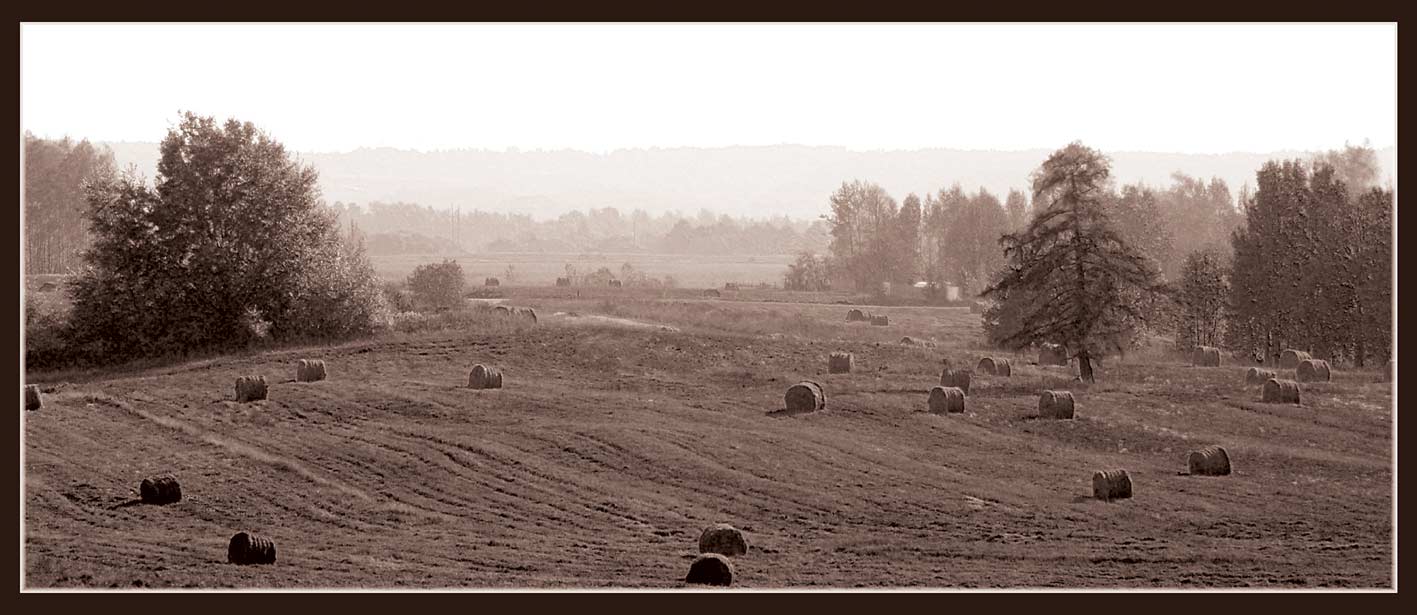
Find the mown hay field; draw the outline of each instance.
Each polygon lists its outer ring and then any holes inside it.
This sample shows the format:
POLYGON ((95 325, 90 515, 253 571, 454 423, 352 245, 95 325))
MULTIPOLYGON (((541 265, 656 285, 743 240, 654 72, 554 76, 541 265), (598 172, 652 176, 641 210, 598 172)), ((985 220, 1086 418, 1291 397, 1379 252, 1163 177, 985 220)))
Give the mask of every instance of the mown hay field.
POLYGON ((508 303, 536 308, 536 326, 459 328, 398 334, 330 347, 296 348, 58 381, 31 375, 45 390, 44 408, 24 415, 25 583, 30 587, 682 587, 703 529, 721 521, 742 530, 750 550, 733 558, 735 588, 950 587, 1266 587, 1392 587, 1392 387, 1375 373, 1336 371, 1331 382, 1304 384, 1303 404, 1260 404, 1260 386, 1244 386, 1245 366, 1191 367, 1186 358, 1155 355, 1108 360, 1094 385, 1074 384, 1070 368, 1032 366, 1037 357, 980 348, 978 316, 955 308, 870 308, 891 318, 888 328, 845 322, 847 306, 779 304, 723 300, 509 297, 508 303), (925 412, 944 362, 972 369, 984 355, 1011 359, 1012 377, 974 376, 964 414, 925 412), (272 539, 279 555, 273 565, 234 566, 226 562, 228 541, 241 530, 272 539), (783 413, 785 389, 803 379, 821 383, 828 402, 821 412, 783 413), (1187 476, 1188 453, 1209 445, 1224 446, 1234 467, 1228 476, 1187 476), (163 506, 136 503, 142 479, 169 473, 181 481, 182 500, 163 506), (1125 468, 1134 486, 1132 498, 1103 502, 1092 497, 1093 472, 1125 468), (1039 392, 1046 389, 1074 391, 1076 419, 1038 419, 1039 392), (241 404, 233 400, 232 382, 243 375, 266 375, 269 399, 241 404), (470 390, 468 371, 478 362, 502 370, 502 389, 470 390), (293 382, 301 358, 325 359, 329 376, 318 382, 293 382), (828 355, 837 349, 854 353, 852 373, 828 374, 828 355), (902 346, 903 335, 932 343, 902 346))

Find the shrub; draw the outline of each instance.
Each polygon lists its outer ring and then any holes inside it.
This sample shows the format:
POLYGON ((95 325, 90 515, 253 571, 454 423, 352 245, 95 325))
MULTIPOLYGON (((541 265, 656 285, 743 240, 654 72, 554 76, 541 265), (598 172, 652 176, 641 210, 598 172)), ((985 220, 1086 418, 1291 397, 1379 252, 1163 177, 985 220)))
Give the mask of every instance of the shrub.
POLYGON ((431 263, 418 266, 408 278, 407 286, 413 293, 416 302, 419 306, 435 309, 450 309, 458 307, 463 303, 462 297, 465 280, 462 268, 455 260, 445 260, 441 263, 431 263))

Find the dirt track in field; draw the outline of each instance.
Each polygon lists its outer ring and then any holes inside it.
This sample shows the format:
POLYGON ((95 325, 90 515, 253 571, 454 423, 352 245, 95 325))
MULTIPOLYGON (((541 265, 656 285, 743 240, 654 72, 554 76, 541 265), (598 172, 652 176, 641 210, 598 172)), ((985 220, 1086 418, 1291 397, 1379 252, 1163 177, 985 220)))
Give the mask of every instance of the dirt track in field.
POLYGON ((982 355, 958 342, 978 316, 893 316, 891 328, 836 322, 836 306, 809 312, 838 336, 764 336, 670 320, 680 331, 544 321, 524 333, 427 333, 339 346, 206 361, 78 384, 48 382, 45 408, 25 415, 26 584, 31 587, 681 587, 702 527, 725 521, 745 531, 751 548, 734 562, 740 587, 1391 587, 1392 392, 1371 373, 1338 373, 1333 384, 1306 385, 1302 407, 1261 404, 1258 387, 1243 387, 1243 368, 1121 362, 1107 366, 1094 386, 1072 385, 1067 369, 1029 367, 1020 355, 1013 378, 976 377, 964 416, 922 412, 943 358, 971 366, 982 355), (239 567, 225 563, 227 540, 241 529, 274 538, 279 558, 275 565, 239 567), (1211 443, 1227 447, 1236 469, 1229 477, 1186 477, 1186 453, 1211 443), (825 385, 827 411, 780 415, 786 387, 807 377, 825 385), (1091 473, 1123 467, 1133 476, 1135 498, 1107 503, 1091 499, 1091 473), (139 481, 166 471, 179 477, 183 501, 164 507, 136 504, 139 481), (1071 387, 1078 399, 1077 420, 1035 419, 1039 390, 1071 387), (232 401, 232 382, 246 374, 264 374, 271 383, 269 400, 242 405, 232 401), (476 391, 464 388, 474 362, 503 367, 505 389, 476 391), (294 383, 294 363, 305 356, 326 359, 331 377, 319 383, 294 383), (855 373, 826 375, 826 356, 837 348, 856 352, 855 373), (905 335, 942 341, 933 349, 880 342, 905 335))

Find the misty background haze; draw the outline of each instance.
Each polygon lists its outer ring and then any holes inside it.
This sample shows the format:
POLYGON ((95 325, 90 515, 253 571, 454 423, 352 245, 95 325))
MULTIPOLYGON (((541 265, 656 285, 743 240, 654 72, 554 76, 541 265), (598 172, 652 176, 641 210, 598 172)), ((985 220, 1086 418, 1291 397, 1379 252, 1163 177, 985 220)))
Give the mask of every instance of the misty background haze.
MULTIPOLYGON (((739 217, 765 218, 779 216, 811 220, 827 212, 829 195, 844 181, 858 179, 879 184, 898 200, 910 193, 921 195, 957 184, 970 193, 982 188, 1001 198, 1011 189, 1029 192, 1028 176, 1052 150, 1043 148, 1014 151, 975 151, 952 149, 854 151, 843 147, 779 145, 751 147, 627 149, 601 154, 570 150, 542 151, 453 150, 428 152, 391 148, 362 148, 343 153, 305 152, 298 155, 319 170, 322 194, 329 203, 409 202, 439 210, 453 208, 528 215, 535 219, 555 218, 572 211, 612 207, 627 215, 636 208, 653 215, 675 212, 691 216, 702 210, 739 217)), ((1170 184, 1173 171, 1203 178, 1220 177, 1235 194, 1246 184, 1253 186, 1255 172, 1266 160, 1309 157, 1307 152, 1284 151, 1259 153, 1197 154, 1153 152, 1109 152, 1117 185, 1141 182, 1159 188, 1170 184)), ((120 170, 131 165, 151 179, 158 156, 158 143, 108 142, 120 170)), ((1394 179, 1395 147, 1378 149, 1385 185, 1394 179)))

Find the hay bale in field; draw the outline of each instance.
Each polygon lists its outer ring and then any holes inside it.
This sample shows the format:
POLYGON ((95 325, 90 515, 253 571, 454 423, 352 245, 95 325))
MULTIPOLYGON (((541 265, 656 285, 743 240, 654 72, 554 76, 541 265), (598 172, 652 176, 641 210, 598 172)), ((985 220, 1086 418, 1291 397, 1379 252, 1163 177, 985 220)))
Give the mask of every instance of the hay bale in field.
POLYGON ((516 308, 514 311, 514 315, 528 321, 532 324, 537 323, 538 319, 536 314, 533 308, 516 308))
POLYGON ((1038 364, 1041 366, 1054 365, 1061 366, 1065 366, 1069 365, 1068 357, 1069 353, 1066 347, 1060 344, 1044 343, 1040 346, 1038 364))
POLYGON ((486 286, 499 286, 500 282, 498 278, 494 277, 489 277, 485 279, 484 284, 486 286))
POLYGON ((140 484, 140 497, 142 502, 147 504, 162 505, 173 503, 180 501, 182 496, 180 485, 172 475, 164 475, 156 478, 145 478, 140 484))
POLYGON ((705 553, 694 559, 685 578, 685 583, 718 586, 731 586, 734 575, 734 571, 731 561, 725 556, 715 553, 705 553))
POLYGON ((1192 356, 1192 360, 1193 366, 1208 367, 1218 367, 1222 365, 1222 355, 1219 349, 1211 346, 1200 346, 1193 351, 1192 356))
POLYGON ((868 319, 862 310, 853 308, 847 312, 846 320, 850 322, 864 321, 868 319))
POLYGON ((965 403, 966 397, 964 391, 958 387, 946 386, 936 386, 930 390, 927 404, 928 412, 933 413, 965 413, 965 403))
POLYGON ((244 376, 237 378, 235 383, 236 395, 236 402, 243 403, 259 400, 263 400, 267 398, 268 389, 266 379, 262 376, 244 376))
POLYGON ((986 357, 981 359, 977 366, 977 371, 987 375, 1007 377, 1011 377, 1011 363, 1009 359, 1001 358, 986 357))
POLYGON ((829 356, 829 373, 847 373, 851 372, 854 366, 854 354, 847 352, 832 352, 829 356))
POLYGON ((1297 382, 1290 380, 1281 380, 1274 377, 1265 382, 1262 392, 1262 403, 1285 403, 1300 404, 1300 388, 1297 382))
POLYGON ((785 395, 785 401, 787 410, 796 412, 798 411, 807 412, 825 409, 826 398, 820 384, 812 381, 802 381, 788 388, 785 395))
POLYGON ((919 343, 909 336, 903 336, 899 342, 900 344, 905 345, 916 345, 919 343))
POLYGON ((1223 447, 1211 445, 1191 452, 1188 457, 1188 465, 1189 473, 1193 475, 1201 475, 1216 476, 1227 475, 1231 473, 1231 466, 1227 451, 1223 447))
POLYGON ((1277 378, 1277 374, 1275 371, 1252 367, 1247 370, 1245 380, 1246 385, 1261 385, 1270 379, 1277 378))
POLYGON ((1132 497, 1132 483, 1126 470, 1121 469, 1096 471, 1093 476, 1093 489, 1095 498, 1107 501, 1132 497))
POLYGON ((1071 391, 1061 390, 1046 390, 1040 395, 1039 408, 1039 414, 1040 418, 1064 419, 1073 419, 1075 414, 1075 401, 1071 391))
POLYGON ((469 388, 476 389, 481 389, 502 388, 503 380, 501 372, 496 368, 485 366, 481 364, 476 364, 472 369, 469 376, 469 388))
POLYGON ((494 314, 500 316, 508 316, 512 314, 512 310, 506 306, 502 305, 496 305, 493 309, 494 314))
POLYGON ((313 382, 323 380, 327 377, 327 373, 325 361, 316 359, 301 359, 297 367, 297 381, 302 382, 313 382))
POLYGON ((1286 349, 1280 353, 1280 368, 1285 369, 1296 369, 1298 365, 1301 361, 1308 360, 1312 358, 1308 352, 1291 349, 1286 349))
POLYGON ((1299 362, 1296 369, 1296 380, 1299 382, 1327 382, 1331 380, 1331 370, 1328 362, 1324 360, 1308 359, 1299 362))
POLYGON ((889 320, 888 316, 884 315, 878 316, 871 316, 870 319, 871 325, 878 326, 889 326, 889 320))
POLYGON ((40 409, 43 404, 41 392, 38 385, 31 384, 25 386, 25 409, 31 411, 40 409))
POLYGON ((699 553, 715 553, 727 556, 739 556, 747 553, 749 549, 748 544, 741 531, 729 524, 723 523, 718 523, 703 530, 699 539, 699 553))
POLYGON ((972 378, 972 371, 961 369, 953 369, 946 367, 942 372, 939 382, 940 386, 959 388, 966 395, 968 395, 972 378))
POLYGON ((267 538, 243 532, 239 532, 231 538, 228 550, 228 561, 233 564, 241 565, 260 564, 273 564, 276 559, 276 553, 273 541, 267 538))
POLYGON ((708 297, 721 297, 721 292, 716 289, 706 289, 703 294, 708 297))

